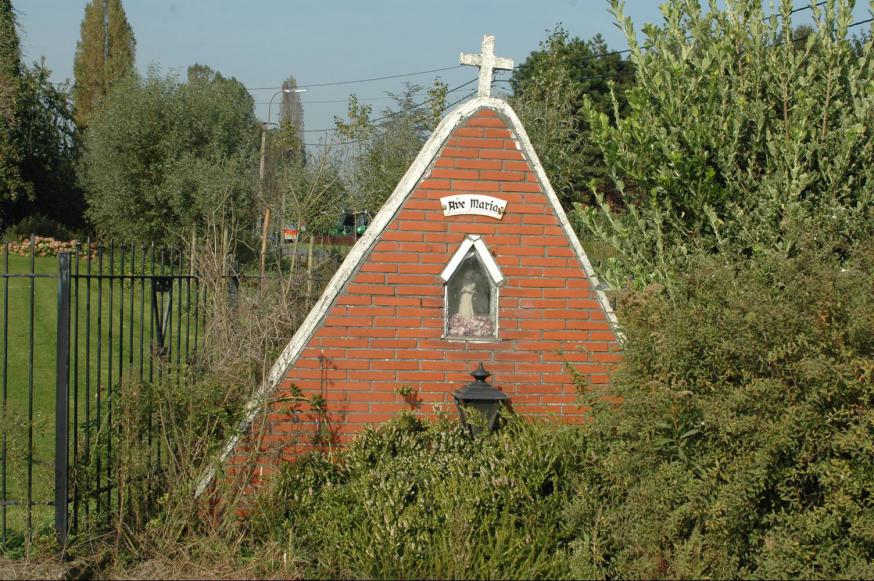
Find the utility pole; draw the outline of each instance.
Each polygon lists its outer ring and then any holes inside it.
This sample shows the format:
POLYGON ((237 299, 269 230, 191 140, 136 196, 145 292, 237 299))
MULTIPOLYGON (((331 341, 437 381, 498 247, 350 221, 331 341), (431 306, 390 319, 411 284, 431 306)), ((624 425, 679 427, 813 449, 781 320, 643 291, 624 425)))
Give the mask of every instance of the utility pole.
POLYGON ((262 221, 261 243, 260 254, 260 282, 259 286, 263 286, 265 273, 267 246, 271 214, 270 204, 266 200, 265 184, 266 164, 266 147, 268 123, 262 123, 259 176, 259 198, 264 204, 264 213, 262 221))

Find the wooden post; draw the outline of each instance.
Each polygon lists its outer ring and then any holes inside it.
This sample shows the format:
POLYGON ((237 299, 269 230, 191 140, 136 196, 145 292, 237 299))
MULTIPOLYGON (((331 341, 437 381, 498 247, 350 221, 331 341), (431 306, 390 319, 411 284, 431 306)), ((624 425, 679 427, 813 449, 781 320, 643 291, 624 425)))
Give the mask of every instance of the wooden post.
POLYGON ((307 278, 307 286, 306 295, 308 299, 311 299, 314 292, 314 249, 315 235, 310 236, 308 251, 307 278))
POLYGON ((260 274, 262 287, 265 274, 265 269, 267 249, 268 237, 271 218, 271 211, 269 207, 265 208, 261 237, 260 260, 260 274))

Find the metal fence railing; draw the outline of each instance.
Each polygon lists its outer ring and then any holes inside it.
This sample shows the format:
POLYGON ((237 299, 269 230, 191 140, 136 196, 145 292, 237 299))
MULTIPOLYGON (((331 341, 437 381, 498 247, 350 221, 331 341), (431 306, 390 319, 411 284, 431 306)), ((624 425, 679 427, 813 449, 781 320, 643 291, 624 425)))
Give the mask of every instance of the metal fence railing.
POLYGON ((34 411, 37 404, 34 399, 37 378, 36 319, 36 303, 37 281, 45 283, 54 276, 37 270, 35 250, 14 265, 10 263, 9 249, 7 244, 3 257, 3 265, 2 388, 0 412, 2 416, 0 451, 0 540, 7 542, 11 510, 22 509, 16 524, 29 530, 33 528, 33 511, 36 506, 45 507, 51 503, 41 489, 34 498, 34 411), (10 470, 10 457, 24 461, 10 470), (22 415, 26 419, 23 426, 21 420, 22 415))
MULTIPOLYGON (((2 256, 2 318, 0 322, 0 398, 0 541, 7 543, 13 535, 26 535, 53 525, 62 544, 83 518, 108 517, 121 501, 113 470, 118 461, 113 448, 119 428, 114 407, 130 385, 145 386, 177 371, 195 356, 202 337, 204 291, 182 252, 145 247, 117 245, 75 244, 59 249, 32 237, 27 245, 4 245, 2 256)), ((151 473, 160 472, 162 464, 161 442, 154 438, 149 414, 142 432, 142 449, 151 473)), ((138 492, 148 499, 154 492, 147 481, 138 492)))

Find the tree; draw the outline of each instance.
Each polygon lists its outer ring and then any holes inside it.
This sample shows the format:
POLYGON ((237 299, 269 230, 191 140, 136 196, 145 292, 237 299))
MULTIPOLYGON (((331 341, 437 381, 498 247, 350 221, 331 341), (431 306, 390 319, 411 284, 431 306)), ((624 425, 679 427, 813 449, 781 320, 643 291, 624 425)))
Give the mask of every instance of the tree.
POLYGON ((342 210, 346 191, 340 178, 339 162, 331 148, 324 148, 316 155, 308 159, 292 153, 294 147, 299 144, 296 128, 283 119, 273 142, 279 162, 274 171, 274 182, 282 207, 278 215, 284 224, 291 224, 304 227, 309 234, 328 232, 335 223, 342 210))
POLYGON ((81 26, 81 35, 77 47, 74 64, 75 85, 73 93, 77 124, 86 128, 92 116, 116 80, 134 71, 135 39, 120 0, 92 0, 85 6, 85 13, 81 26))
POLYGON ((551 84, 555 82, 554 76, 557 68, 565 73, 568 81, 585 94, 602 110, 606 112, 612 110, 611 87, 625 88, 633 83, 633 64, 614 51, 610 50, 602 36, 597 33, 592 39, 585 41, 575 37, 571 38, 569 33, 559 24, 540 45, 540 49, 532 52, 513 72, 510 82, 515 97, 523 97, 529 92, 540 93, 551 84))
POLYGON ((409 166, 418 154, 427 137, 439 122, 445 107, 446 95, 446 85, 437 79, 421 103, 416 103, 422 90, 419 85, 407 84, 405 92, 398 94, 389 94, 395 101, 396 109, 386 109, 380 118, 370 119, 372 108, 368 105, 361 105, 353 94, 350 98, 348 110, 348 120, 334 119, 340 136, 352 141, 355 148, 352 155, 350 182, 350 201, 353 210, 376 212, 394 190, 409 166))
POLYGON ((568 210, 577 202, 592 203, 591 185, 601 191, 610 189, 606 168, 600 150, 590 142, 588 123, 582 110, 583 98, 588 97, 595 110, 613 116, 611 90, 615 90, 621 111, 624 107, 624 92, 633 82, 633 65, 619 55, 611 52, 600 34, 587 41, 571 37, 560 25, 514 71, 510 82, 513 92, 510 101, 525 126, 561 202, 568 210))
MULTIPOLYGON (((328 232, 342 212, 346 193, 341 177, 339 163, 331 148, 324 148, 315 155, 305 159, 301 156, 287 156, 276 174, 276 187, 281 200, 281 207, 278 215, 282 225, 291 224, 297 228, 297 235, 293 242, 289 275, 289 283, 296 273, 298 262, 298 245, 308 237, 308 252, 306 286, 306 296, 312 298, 315 288, 314 274, 318 269, 314 253, 314 245, 317 234, 328 232)), ((280 127, 277 142, 298 142, 295 129, 285 122, 280 127)))
POLYGON ((182 84, 174 77, 162 77, 153 71, 143 78, 128 76, 117 81, 108 94, 103 105, 95 114, 85 136, 83 156, 80 171, 88 203, 87 215, 101 235, 140 241, 160 241, 187 233, 218 213, 225 221, 249 225, 253 217, 253 170, 257 166, 258 128, 254 113, 254 103, 243 85, 203 66, 195 65, 189 69, 188 81, 182 84))
POLYGON ((297 86, 296 80, 291 76, 283 82, 278 131, 269 127, 267 123, 262 124, 261 145, 261 159, 258 203, 261 207, 261 235, 259 255, 260 271, 262 282, 265 273, 269 239, 272 232, 275 239, 282 239, 286 216, 285 197, 281 194, 277 186, 278 172, 288 164, 298 165, 302 168, 306 163, 306 153, 302 139, 303 133, 303 110, 299 95, 295 90, 297 86))
POLYGON ((77 153, 77 142, 67 88, 51 84, 50 73, 44 62, 36 62, 31 69, 20 62, 20 52, 13 9, 10 0, 0 0, 0 221, 5 227, 30 215, 37 214, 69 227, 81 227, 84 207, 82 196, 75 183, 74 166, 77 153))
POLYGON ((50 79, 51 72, 42 61, 23 69, 19 113, 19 132, 22 157, 19 164, 22 179, 32 186, 32 195, 2 202, 4 221, 9 225, 29 216, 38 214, 70 228, 81 228, 84 224, 84 197, 76 182, 75 167, 78 154, 78 141, 68 87, 55 85, 50 79))
POLYGON ((13 200, 21 196, 29 197, 32 193, 32 186, 21 176, 20 165, 23 156, 20 132, 20 116, 22 85, 21 60, 20 49, 15 17, 11 0, 0 0, 0 199, 13 200))
POLYGON ((300 93, 296 92, 297 86, 297 82, 294 76, 289 76, 282 84, 283 91, 279 117, 280 121, 280 125, 287 124, 289 128, 293 129, 296 139, 289 146, 286 150, 289 154, 300 155, 305 155, 305 150, 303 146, 304 116, 303 104, 301 103, 300 93))
POLYGON ((839 240, 835 252, 874 228, 874 139, 874 91, 870 91, 874 71, 870 37, 861 49, 861 59, 847 31, 852 20, 851 1, 842 0, 812 9, 811 33, 802 41, 784 42, 792 29, 792 3, 783 0, 778 14, 767 16, 757 0, 729 0, 724 10, 711 7, 705 11, 695 2, 672 0, 663 5, 664 24, 644 28, 646 40, 639 43, 631 21, 623 15, 620 2, 613 1, 613 9, 631 48, 631 59, 637 69, 637 85, 627 91, 628 109, 611 119, 589 98, 585 110, 593 141, 600 150, 625 211, 616 212, 603 202, 598 209, 581 210, 578 215, 595 235, 616 248, 620 256, 603 275, 620 285, 630 276, 639 284, 655 281, 669 283, 674 273, 683 269, 696 251, 750 256, 773 251, 789 257, 797 251, 804 231, 822 232, 824 238, 839 240))

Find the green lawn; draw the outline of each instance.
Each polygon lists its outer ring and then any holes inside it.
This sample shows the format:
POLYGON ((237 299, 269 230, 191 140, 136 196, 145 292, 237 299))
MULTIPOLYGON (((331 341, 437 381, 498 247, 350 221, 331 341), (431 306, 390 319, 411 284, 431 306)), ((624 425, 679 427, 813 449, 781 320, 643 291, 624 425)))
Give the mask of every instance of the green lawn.
MULTIPOLYGON (((54 412, 55 339, 57 284, 55 279, 47 278, 34 279, 32 296, 31 279, 23 278, 0 279, 0 310, 0 332, 4 331, 8 334, 0 340, 0 348, 5 349, 0 364, 5 364, 7 404, 2 426, 7 436, 7 498, 24 501, 26 494, 28 446, 27 442, 28 388, 33 382, 33 498, 47 501, 52 493, 53 471, 52 467, 54 427, 50 419, 54 412), (30 345, 30 303, 34 304, 32 360, 30 345)), ((9 273, 30 273, 30 259, 12 254, 9 258, 9 273)), ((57 273, 57 258, 36 258, 34 271, 44 274, 57 273)), ((8 525, 19 530, 24 521, 24 510, 20 507, 8 507, 8 525)), ((48 507, 38 507, 34 512, 34 523, 40 523, 52 516, 48 507)))
MULTIPOLYGON (((7 498, 24 502, 27 492, 28 426, 32 425, 32 499, 38 503, 53 499, 57 326, 58 261, 57 257, 35 257, 34 272, 52 277, 35 279, 19 278, 0 279, 0 349, 6 348, 6 355, 0 350, 0 367, 6 361, 6 382, 7 404, 2 426, 7 436, 7 498), (27 421, 29 405, 33 411, 31 425, 27 421), (8 309, 3 307, 8 287, 8 309), (9 333, 5 342, 2 334, 4 329, 9 333)), ((142 377, 146 380, 157 371, 150 347, 154 333, 150 283, 96 281, 74 280, 71 289, 71 397, 76 396, 77 405, 70 407, 71 420, 76 419, 80 429, 70 435, 71 450, 75 444, 81 454, 86 446, 86 419, 90 420, 92 434, 97 414, 105 421, 109 412, 108 391, 119 389, 119 368, 123 369, 122 384, 142 377), (140 350, 141 331, 143 346, 140 350)), ((186 330, 185 306, 188 301, 186 285, 174 285, 173 330, 168 329, 167 343, 184 351, 187 337, 190 346, 195 345, 193 320, 186 330)), ((26 510, 19 506, 7 508, 7 525, 20 531, 26 521, 26 510)), ((9 273, 29 273, 31 268, 30 257, 9 255, 9 273)), ((47 506, 34 507, 33 523, 36 528, 52 522, 53 509, 47 506)), ((80 259, 80 272, 87 272, 87 260, 80 259)), ((0 254, 0 272, 5 272, 5 267, 0 254)), ((190 301, 193 309, 195 299, 192 287, 190 301)), ((96 271, 96 260, 91 267, 96 271)))

